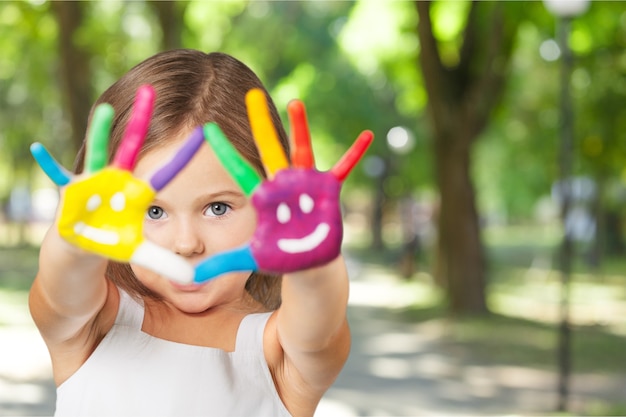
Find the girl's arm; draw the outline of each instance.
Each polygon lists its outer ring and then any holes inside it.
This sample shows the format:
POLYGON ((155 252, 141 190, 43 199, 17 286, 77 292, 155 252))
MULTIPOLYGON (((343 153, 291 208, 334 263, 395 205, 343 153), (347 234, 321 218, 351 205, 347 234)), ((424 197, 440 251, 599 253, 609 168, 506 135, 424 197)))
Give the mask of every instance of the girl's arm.
POLYGON ((105 276, 107 261, 98 255, 91 254, 73 246, 60 237, 56 225, 52 225, 42 243, 39 258, 39 269, 30 292, 29 303, 31 314, 45 341, 51 347, 71 340, 77 337, 88 323, 92 322, 105 303, 108 291, 105 276))
POLYGON ((312 386, 325 390, 334 380, 347 358, 349 350, 350 337, 346 317, 349 288, 348 276, 343 258, 340 256, 326 265, 316 268, 284 275, 282 287, 282 304, 276 315, 277 336, 287 358, 312 386))
POLYGON ((87 359, 95 347, 113 324, 117 312, 118 293, 105 277, 107 262, 104 258, 83 251, 71 245, 59 236, 57 226, 53 225, 47 233, 42 243, 39 259, 39 269, 29 295, 29 306, 32 317, 44 340, 51 356, 54 379, 57 386, 69 378, 87 359))
POLYGON ((346 266, 341 256, 324 266, 294 273, 284 275, 282 287, 282 305, 269 321, 265 334, 265 354, 273 374, 279 395, 292 415, 311 415, 325 391, 331 386, 347 360, 350 348, 350 332, 346 316, 349 286, 346 266))

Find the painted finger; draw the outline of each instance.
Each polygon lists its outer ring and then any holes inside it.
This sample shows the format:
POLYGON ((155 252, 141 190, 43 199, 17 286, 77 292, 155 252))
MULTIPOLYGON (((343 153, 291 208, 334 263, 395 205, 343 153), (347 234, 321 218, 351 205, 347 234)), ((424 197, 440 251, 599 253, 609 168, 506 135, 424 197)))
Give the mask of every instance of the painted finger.
POLYGON ((253 136, 267 174, 268 178, 273 178, 276 172, 289 167, 285 153, 281 145, 274 125, 271 118, 265 94, 261 89, 256 88, 249 91, 246 95, 246 103, 248 111, 248 115, 253 136))
POLYGON ((288 105, 287 109, 291 127, 291 137, 293 142, 292 159, 292 163, 293 167, 298 168, 310 169, 314 167, 314 159, 311 144, 310 134, 304 104, 298 100, 293 100, 288 105))
POLYGON ((336 164, 331 170, 332 175, 336 177, 341 182, 346 178, 365 152, 373 140, 373 133, 367 129, 361 133, 350 148, 336 164))
POLYGON ((112 121, 114 114, 113 107, 106 102, 97 106, 94 112, 90 128, 88 133, 85 160, 85 172, 92 173, 99 171, 105 167, 107 163, 107 150, 112 121))
POLYGON ((182 147, 178 150, 171 160, 157 170, 157 172, 151 177, 149 181, 152 187, 157 191, 161 190, 166 185, 182 170, 195 154, 204 141, 203 129, 200 127, 193 131, 182 147))
POLYGON ((30 145, 30 150, 35 160, 44 172, 56 185, 61 186, 67 185, 71 179, 71 174, 66 170, 53 158, 42 144, 37 142, 30 145))
POLYGON ((151 270, 176 282, 184 284, 192 283, 194 278, 195 272, 193 267, 183 258, 173 253, 166 249, 146 240, 145 240, 136 248, 129 262, 151 270))
POLYGON ((212 279, 229 272, 242 271, 254 271, 258 269, 257 264, 252 255, 249 244, 230 251, 222 252, 214 255, 206 259, 196 266, 195 273, 194 282, 199 283, 205 282, 212 279))
POLYGON ((124 137, 116 154, 114 160, 113 165, 121 169, 131 171, 135 165, 136 160, 148 130, 149 124, 153 109, 155 97, 155 93, 153 87, 149 85, 144 85, 138 89, 131 116, 125 131, 124 137))
POLYGON ((223 133, 217 124, 213 123, 207 123, 204 127, 204 132, 205 138, 222 164, 247 196, 251 195, 257 187, 262 181, 262 179, 252 166, 242 157, 223 133))

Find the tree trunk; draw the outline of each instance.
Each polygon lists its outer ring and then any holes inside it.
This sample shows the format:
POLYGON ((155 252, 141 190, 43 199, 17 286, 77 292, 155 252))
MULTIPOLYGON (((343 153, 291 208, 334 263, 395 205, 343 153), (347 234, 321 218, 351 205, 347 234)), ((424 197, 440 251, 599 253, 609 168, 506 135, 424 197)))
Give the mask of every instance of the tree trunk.
POLYGON ((173 1, 151 0, 148 3, 156 13, 162 33, 161 46, 161 50, 168 50, 182 48, 182 34, 184 26, 183 18, 185 9, 187 5, 187 1, 173 1))
POLYGON ((429 101, 428 106, 434 137, 434 148, 437 180, 440 194, 440 203, 438 221, 438 239, 435 278, 446 290, 450 311, 454 313, 484 313, 488 311, 485 299, 486 277, 484 250, 481 241, 480 224, 471 177, 471 156, 472 146, 487 124, 491 113, 503 91, 504 74, 512 52, 513 41, 520 18, 518 13, 505 12, 504 6, 497 2, 472 2, 463 33, 463 42, 459 52, 458 63, 450 67, 443 64, 433 31, 430 15, 430 1, 414 1, 419 17, 417 32, 420 43, 420 64, 429 101))
POLYGON ((63 93, 69 109, 69 117, 72 130, 72 153, 76 153, 82 144, 87 128, 89 112, 92 102, 92 90, 91 86, 92 76, 90 65, 90 54, 74 42, 75 35, 83 22, 83 9, 86 3, 78 1, 52 1, 50 5, 58 24, 59 31, 60 73, 63 89, 63 93))
POLYGON ((390 162, 388 158, 382 159, 383 166, 381 171, 375 179, 376 181, 376 186, 373 200, 370 226, 371 238, 371 249, 379 252, 385 250, 385 244, 383 234, 383 218, 385 213, 386 199, 386 194, 384 189, 384 185, 389 176, 389 164, 390 162))
POLYGON ((449 310, 455 313, 482 313, 487 312, 485 297, 485 267, 483 246, 481 241, 479 218, 476 206, 474 189, 470 177, 470 157, 469 148, 465 146, 455 146, 452 150, 447 146, 441 146, 448 141, 438 140, 435 145, 437 181, 440 192, 440 207, 438 219, 437 261, 438 282, 443 285, 446 291, 449 310))

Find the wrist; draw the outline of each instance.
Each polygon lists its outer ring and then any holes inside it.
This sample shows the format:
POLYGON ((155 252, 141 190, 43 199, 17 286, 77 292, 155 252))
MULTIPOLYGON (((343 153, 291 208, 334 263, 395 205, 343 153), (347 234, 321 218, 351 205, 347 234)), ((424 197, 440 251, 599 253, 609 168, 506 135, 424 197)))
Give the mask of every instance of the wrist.
POLYGON ((336 257, 330 260, 323 264, 312 267, 309 268, 291 272, 285 275, 292 276, 295 278, 300 280, 304 280, 308 278, 313 279, 320 279, 327 275, 333 275, 333 271, 340 267, 344 264, 343 257, 340 253, 336 257))

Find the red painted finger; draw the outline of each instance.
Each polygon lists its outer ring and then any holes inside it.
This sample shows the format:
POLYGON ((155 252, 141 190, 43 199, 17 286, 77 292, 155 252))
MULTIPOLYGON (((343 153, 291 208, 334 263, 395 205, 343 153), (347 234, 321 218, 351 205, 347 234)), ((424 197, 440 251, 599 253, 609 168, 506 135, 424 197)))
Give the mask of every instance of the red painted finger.
POLYGON ((314 158, 312 149, 309 129, 304 104, 298 100, 293 100, 288 105, 287 109, 291 127, 292 148, 292 163, 293 167, 298 168, 310 169, 314 167, 314 158))
POLYGON ((371 131, 367 130, 361 133, 350 148, 336 164, 331 170, 331 172, 339 181, 343 181, 348 175, 364 154, 373 140, 373 134, 371 131))

